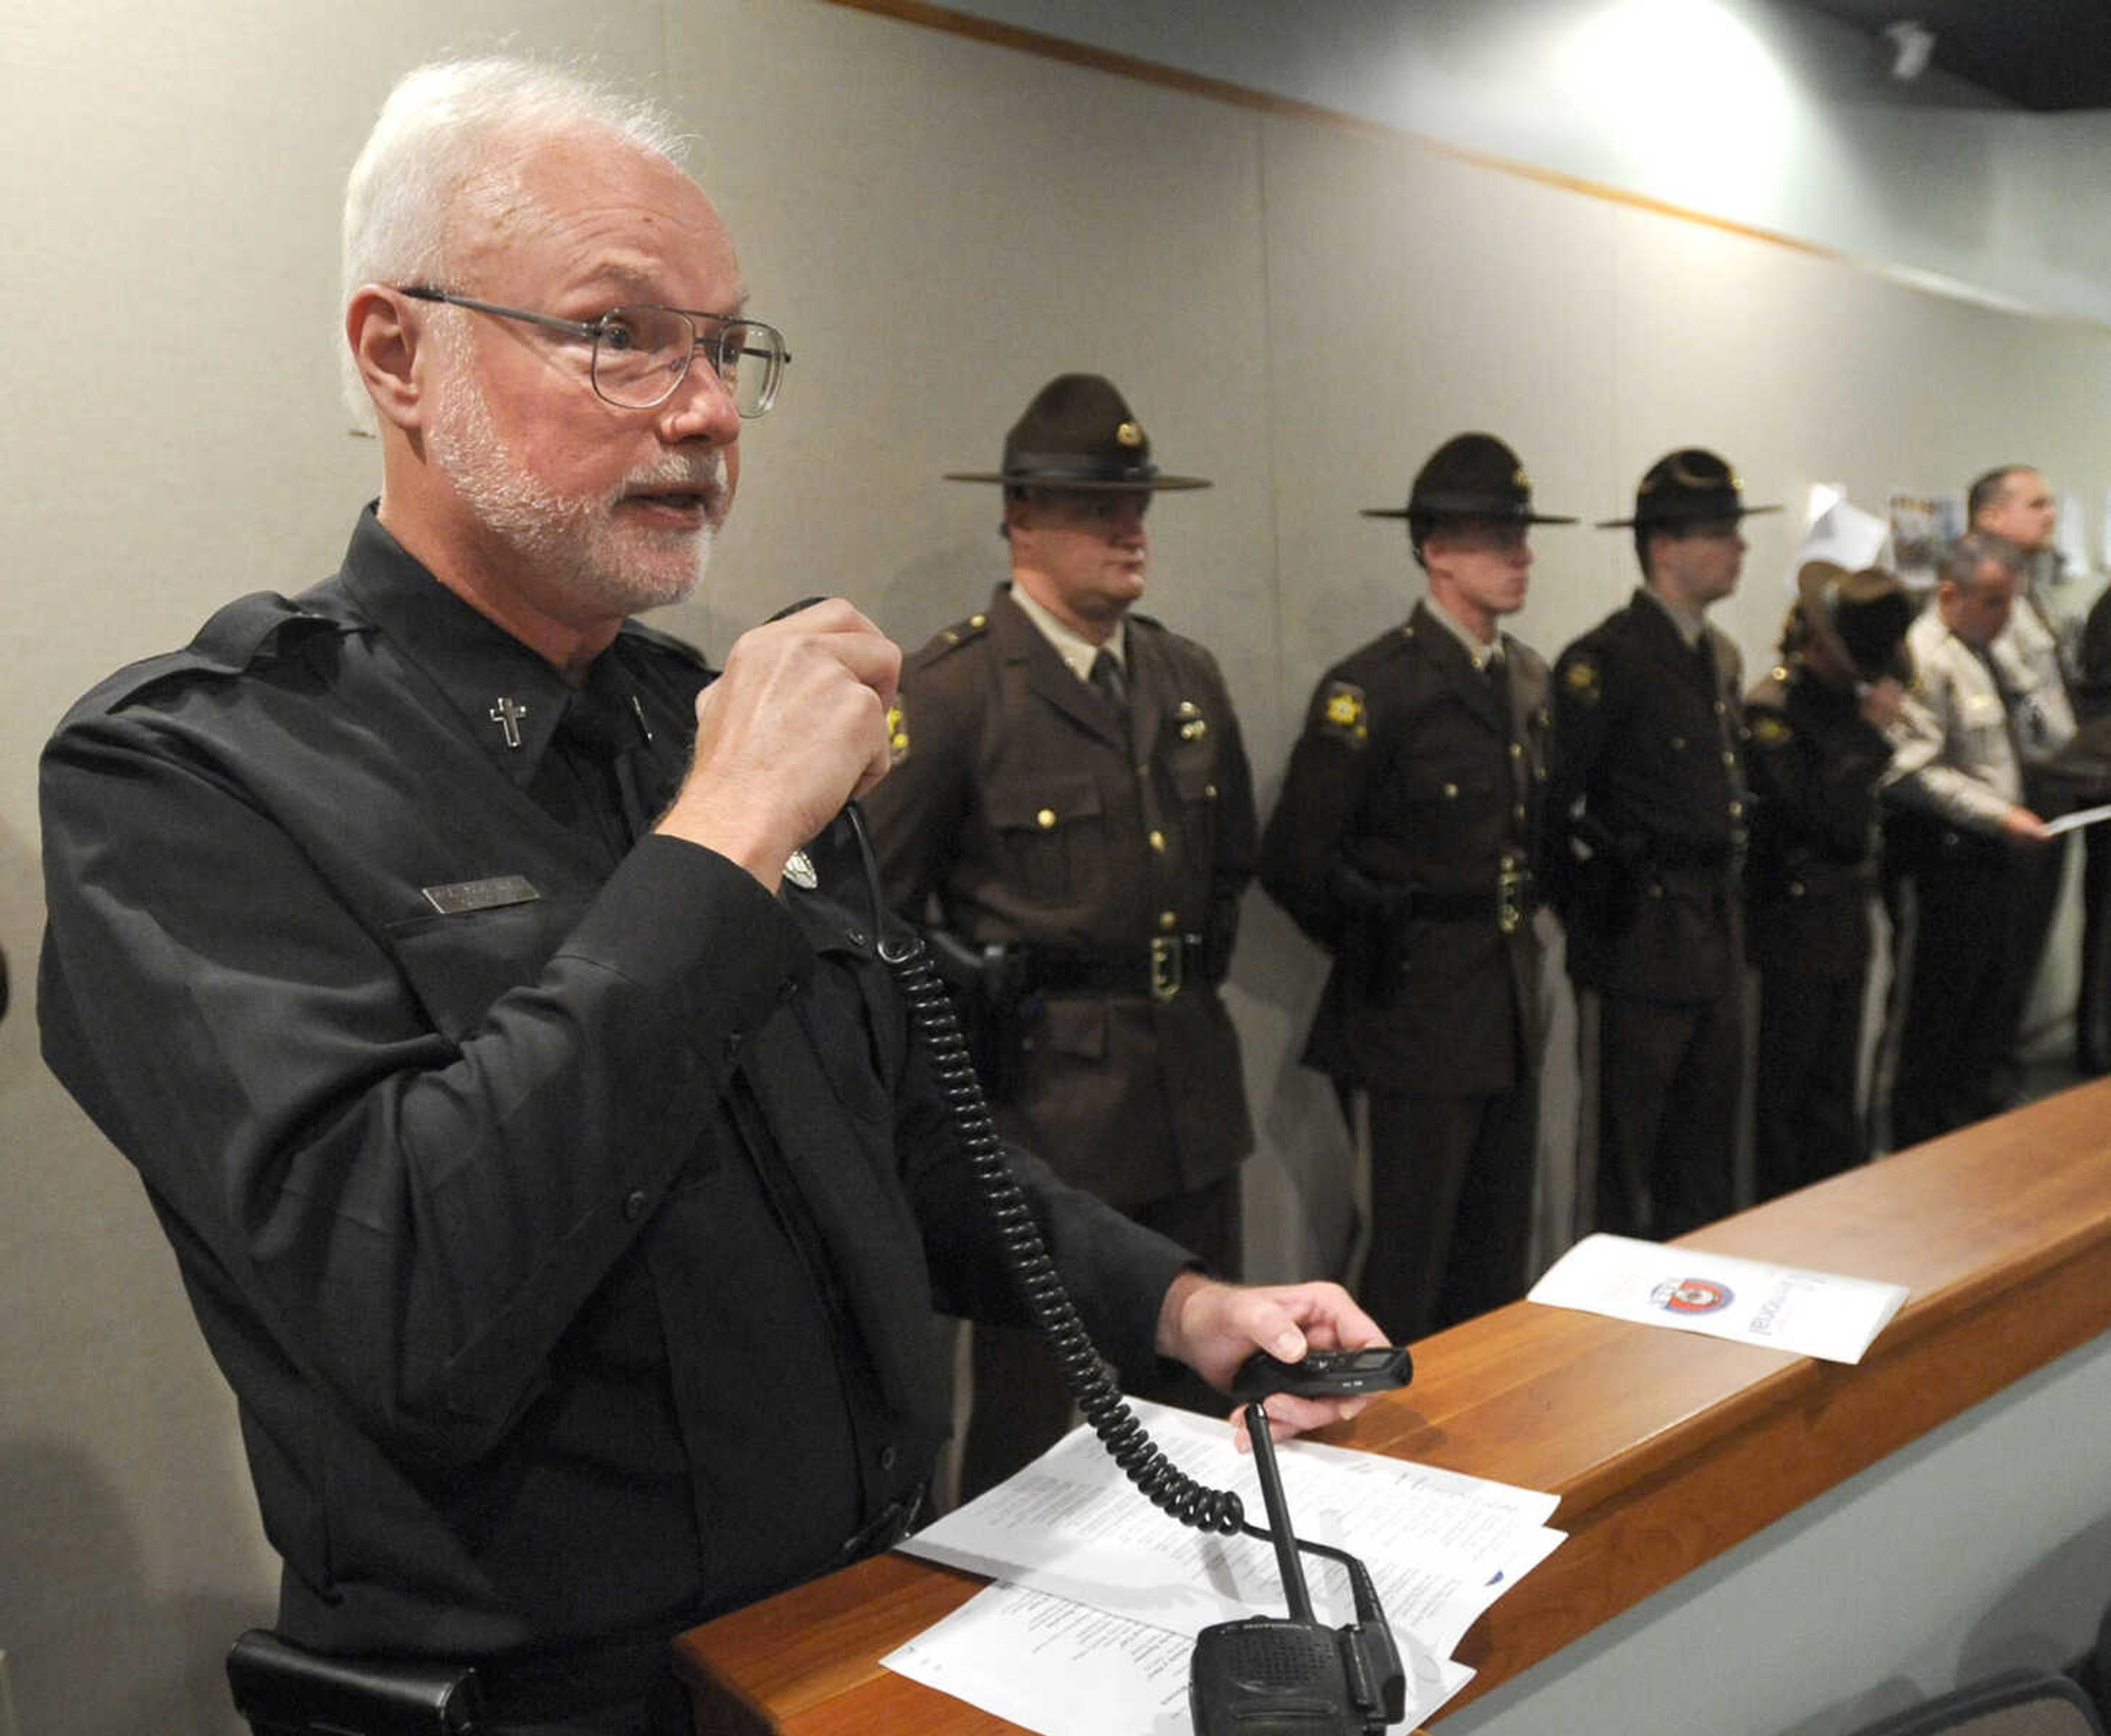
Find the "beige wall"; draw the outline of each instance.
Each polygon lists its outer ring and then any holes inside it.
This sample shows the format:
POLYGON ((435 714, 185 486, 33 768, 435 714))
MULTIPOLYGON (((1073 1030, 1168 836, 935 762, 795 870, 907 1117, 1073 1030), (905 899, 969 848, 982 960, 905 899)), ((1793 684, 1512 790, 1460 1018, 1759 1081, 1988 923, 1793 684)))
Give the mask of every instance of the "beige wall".
MULTIPOLYGON (((0 1364, 0 1627, 25 1736, 224 1729, 217 1652, 240 1627, 270 1614, 271 1571, 234 1443, 232 1407, 198 1344, 164 1245, 129 1173, 40 1070, 28 1002, 41 914, 33 775, 38 744, 68 701, 116 663, 181 641, 216 602, 242 589, 296 588, 328 570, 374 480, 372 447, 348 437, 334 395, 335 205, 344 170, 388 83, 416 59, 495 44, 592 52, 611 72, 654 80, 699 133, 697 164, 740 238, 756 311, 784 326, 797 359, 781 411, 750 435, 741 502, 710 589, 666 623, 713 648, 792 597, 840 589, 910 642, 976 603, 999 570, 993 493, 940 482, 942 470, 987 465, 1025 397, 1057 370, 1093 366, 1119 379, 1169 465, 1218 481, 1157 510, 1153 610, 1217 650, 1241 698, 1265 802, 1306 693, 1323 664, 1398 616, 1409 592, 1400 529, 1355 512, 1398 501, 1426 451, 1458 428, 1490 426, 1521 449, 1549 508, 1609 516, 1662 449, 1697 440, 1730 454, 1756 498, 1799 503, 1813 480, 1841 480, 1871 502, 1895 485, 1954 489, 1983 463, 2023 454, 2086 491, 2111 477, 2095 407, 2111 385, 2111 341, 2095 329, 2036 324, 1914 293, 1827 260, 1377 141, 1037 59, 809 0, 611 0, 585 14, 547 1, 107 0, 0 16, 0 311, 7 335, 0 538, 15 562, 0 617, 13 694, 0 720, 0 938, 15 969, 16 1006, 0 1031, 0 1271, 10 1331, 0 1364)), ((1260 1261, 1279 1270, 1333 1220, 1341 1158, 1318 1084, 1294 1065, 1318 961, 1256 898, 1233 988, 1268 1150, 1255 1172, 1260 1261)), ((1624 596, 1632 568, 1624 537, 1580 529, 1541 533, 1536 593, 1519 630, 1550 653, 1624 596)), ((1755 662, 1772 638, 1797 524, 1795 513, 1754 521, 1746 587, 1720 614, 1755 662)))

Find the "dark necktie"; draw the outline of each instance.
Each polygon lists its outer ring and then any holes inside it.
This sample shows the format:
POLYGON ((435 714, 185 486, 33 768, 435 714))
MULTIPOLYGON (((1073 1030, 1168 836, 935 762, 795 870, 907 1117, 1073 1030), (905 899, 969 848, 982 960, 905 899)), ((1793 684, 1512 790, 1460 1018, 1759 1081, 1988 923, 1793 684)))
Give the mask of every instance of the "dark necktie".
POLYGON ((592 683, 570 695, 556 733, 564 746, 594 766, 613 792, 628 843, 634 843, 649 825, 640 793, 633 754, 645 737, 642 720, 623 700, 598 684, 592 683))
POLYGON ((1096 653, 1091 667, 1089 684, 1106 699, 1121 720, 1126 731, 1128 712, 1128 698, 1126 681, 1119 663, 1110 652, 1103 648, 1096 653))

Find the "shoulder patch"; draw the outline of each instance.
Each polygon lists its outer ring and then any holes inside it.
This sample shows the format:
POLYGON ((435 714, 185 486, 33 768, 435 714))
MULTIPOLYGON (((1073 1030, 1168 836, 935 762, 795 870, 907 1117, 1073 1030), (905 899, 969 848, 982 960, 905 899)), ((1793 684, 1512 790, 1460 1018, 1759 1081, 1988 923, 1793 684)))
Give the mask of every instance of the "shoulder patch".
POLYGON ((1360 749, 1369 739, 1368 708, 1364 689, 1353 683, 1335 680, 1326 684, 1318 709, 1317 723, 1321 733, 1360 749))
POLYGON ((1582 703, 1595 704, 1602 698, 1602 682, 1597 664, 1588 657, 1578 657, 1568 661, 1562 671, 1562 685, 1569 696, 1582 703))
POLYGON ((906 759, 910 752, 910 739, 907 719, 906 698, 898 692, 887 714, 890 764, 898 765, 906 759))

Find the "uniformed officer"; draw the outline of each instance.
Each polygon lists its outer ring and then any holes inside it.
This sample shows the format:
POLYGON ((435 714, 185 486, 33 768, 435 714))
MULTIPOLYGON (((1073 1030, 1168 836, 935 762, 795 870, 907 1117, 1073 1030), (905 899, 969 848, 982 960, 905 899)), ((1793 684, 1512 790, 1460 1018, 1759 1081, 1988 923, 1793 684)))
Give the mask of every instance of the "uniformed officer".
POLYGON ((1318 685, 1261 848, 1262 884, 1307 934, 1336 956, 1304 1059, 1364 1098, 1373 1213, 1359 1297, 1391 1337, 1407 1341, 1517 1297, 1526 1283, 1543 1017, 1532 862, 1549 723, 1546 663, 1499 624, 1524 605, 1532 562, 1528 525, 1575 521, 1533 511, 1528 479, 1514 451, 1493 435, 1472 432, 1442 444, 1415 475, 1405 508, 1366 509, 1366 516, 1406 519, 1410 548, 1428 584, 1407 619, 1328 670, 1318 685))
MULTIPOLYGON (((1988 648, 1988 658, 2000 683, 2021 761, 2025 803, 2048 820, 2067 811, 2077 791, 2063 770, 2059 757, 2077 734, 2077 717, 2062 657, 2060 627, 2054 612, 2053 593, 2061 583, 2063 558, 2056 539, 2058 502, 2043 474, 2025 465, 1996 466, 1973 480, 1967 496, 1968 529, 2005 539, 2022 554, 2022 579, 2006 625, 1988 648)), ((1998 1015, 2006 1031, 2002 1061, 1997 1070, 1998 1096, 2012 1097, 2023 1071, 2023 1017, 2059 905, 2068 843, 2062 834, 2013 864, 2022 884, 2013 899, 2013 918, 2006 949, 2013 960, 1998 1015)))
POLYGON ((1578 1144, 1579 1200, 1594 1184, 1598 1229, 1662 1239, 1723 1215, 1730 1207, 1741 1059, 1743 948, 1740 887, 1747 810, 1741 748, 1741 663, 1732 640, 1705 622, 1705 610, 1735 590, 1745 550, 1741 519, 1778 507, 1745 506, 1738 479, 1718 455, 1689 448, 1660 458, 1640 480, 1632 517, 1603 522, 1599 528, 1631 527, 1644 581, 1628 605, 1566 648, 1554 670, 1546 874, 1567 930, 1567 967, 1577 988, 1583 1102, 1578 1144))
MULTIPOLYGON (((1144 516, 1155 493, 1208 485, 1158 470, 1143 426, 1109 380, 1068 373, 1044 386, 1006 437, 1001 468, 948 479, 1001 485, 1011 575, 984 610, 942 631, 905 663, 894 735, 895 767, 867 804, 890 899, 916 920, 935 916, 949 951, 974 959, 1000 1125, 1078 1184, 1199 1252, 1213 1272, 1234 1274, 1242 1262, 1238 1167, 1253 1144, 1235 1032, 1217 991, 1229 964, 1240 897, 1251 876, 1256 825, 1248 766, 1228 694, 1210 652, 1132 609, 1145 592, 1150 548, 1144 516)), ((976 1329, 974 1403, 963 1457, 964 1496, 998 1480, 1053 1441, 1068 1422, 1069 1398, 1031 1334, 976 1329)), ((1153 1395, 1222 1406, 1201 1388, 1180 1381, 1153 1395)))
POLYGON ((1901 643, 1915 611, 1909 592, 1894 574, 1873 567, 1851 573, 1827 561, 1811 561, 1801 568, 1781 661, 1746 695, 1747 764, 1754 800, 1747 884, 1750 955, 1761 978, 1755 1083, 1755 1193, 1761 1201, 1800 1188, 1862 1162, 1868 1147, 1857 1102, 1858 1066, 1872 940, 1870 908, 1875 893, 1877 783, 1891 756, 1884 727, 1895 716, 1911 666, 1901 643))
POLYGON ((1934 594, 1907 634, 1916 678, 1891 729, 1894 752, 1882 792, 1905 822, 1886 834, 1905 882, 1900 952, 1904 983, 1889 1107, 1891 1143, 1908 1147, 1982 1118, 2001 1107, 1995 1079, 2012 1028, 2002 1012, 2018 961, 2007 942, 2027 881, 2017 870, 2023 852, 2041 848, 2050 837, 2041 818, 2027 805, 2014 720, 1988 652, 2012 615, 2021 581, 2022 553, 2006 539, 1974 532, 1959 539, 1943 560, 1934 594))

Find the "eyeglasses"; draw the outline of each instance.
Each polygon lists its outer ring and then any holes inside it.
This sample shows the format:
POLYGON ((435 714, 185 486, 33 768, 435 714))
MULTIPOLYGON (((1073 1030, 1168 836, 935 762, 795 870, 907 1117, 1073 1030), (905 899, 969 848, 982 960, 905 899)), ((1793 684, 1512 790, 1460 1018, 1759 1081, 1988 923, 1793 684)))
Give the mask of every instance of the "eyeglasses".
POLYGON ((791 358, 780 332, 760 322, 651 305, 616 307, 591 321, 578 321, 487 302, 429 286, 402 286, 398 293, 419 299, 533 324, 592 343, 588 376, 596 395, 618 408, 647 409, 665 402, 680 386, 697 352, 703 352, 742 419, 759 419, 771 408, 791 358))

